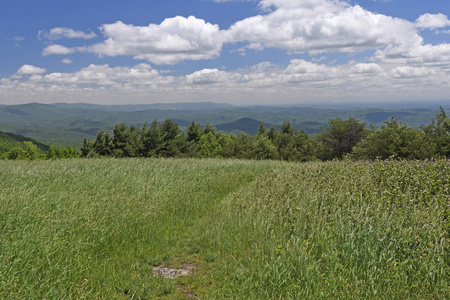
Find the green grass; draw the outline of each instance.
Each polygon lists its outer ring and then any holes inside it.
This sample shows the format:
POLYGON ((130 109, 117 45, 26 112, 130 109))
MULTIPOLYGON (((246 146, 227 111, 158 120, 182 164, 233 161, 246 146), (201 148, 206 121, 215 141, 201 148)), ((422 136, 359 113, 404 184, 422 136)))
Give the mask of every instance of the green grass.
POLYGON ((73 159, 60 161, 0 161, 0 299, 182 299, 189 298, 212 299, 328 299, 333 298, 450 299, 450 224, 449 220, 450 182, 450 164, 446 162, 336 162, 303 164, 262 161, 154 159, 73 159), (162 265, 178 269, 188 265, 195 267, 192 275, 168 279, 153 276, 152 267, 162 265))

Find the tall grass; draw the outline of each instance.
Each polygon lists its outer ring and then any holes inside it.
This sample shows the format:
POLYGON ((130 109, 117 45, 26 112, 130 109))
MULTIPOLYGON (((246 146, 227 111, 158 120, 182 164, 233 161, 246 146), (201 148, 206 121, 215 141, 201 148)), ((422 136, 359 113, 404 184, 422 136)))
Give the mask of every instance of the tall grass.
POLYGON ((448 299, 450 295, 450 223, 449 218, 450 190, 450 165, 446 162, 390 162, 362 163, 331 162, 293 165, 287 170, 275 170, 259 177, 244 190, 227 198, 209 219, 215 221, 198 239, 204 248, 218 252, 224 263, 216 268, 213 281, 218 282, 213 298, 260 299, 319 299, 342 298, 367 299, 379 298, 398 299, 448 299))
POLYGON ((0 298, 46 299, 149 299, 197 297, 203 299, 396 298, 449 298, 450 244, 449 202, 450 166, 448 162, 390 162, 362 163, 340 162, 297 164, 292 163, 222 160, 118 159, 81 160, 74 159, 62 161, 0 161, 0 298), (191 276, 168 279, 153 276, 153 266, 163 265, 179 269, 187 263, 195 267, 191 276))

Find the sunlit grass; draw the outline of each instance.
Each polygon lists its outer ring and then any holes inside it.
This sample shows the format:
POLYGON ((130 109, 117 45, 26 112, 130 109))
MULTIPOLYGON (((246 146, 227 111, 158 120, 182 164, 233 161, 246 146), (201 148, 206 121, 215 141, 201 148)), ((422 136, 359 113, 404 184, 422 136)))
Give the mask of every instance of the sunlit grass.
POLYGON ((449 233, 450 165, 446 162, 390 162, 362 163, 340 162, 298 164, 291 163, 229 160, 109 159, 88 160, 72 159, 61 161, 0 161, 0 295, 6 299, 49 299, 74 298, 100 299, 209 298, 261 299, 338 298, 427 298, 444 299, 449 297, 450 283, 449 233), (153 267, 162 264, 176 269, 188 264, 195 266, 193 275, 174 279, 153 277, 153 267))

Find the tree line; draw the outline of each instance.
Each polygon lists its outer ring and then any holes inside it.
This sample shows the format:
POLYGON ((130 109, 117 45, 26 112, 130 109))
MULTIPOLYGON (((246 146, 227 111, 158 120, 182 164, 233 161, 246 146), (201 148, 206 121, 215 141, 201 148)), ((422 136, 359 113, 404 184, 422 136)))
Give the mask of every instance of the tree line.
POLYGON ((140 128, 122 123, 116 125, 112 131, 104 130, 99 130, 95 140, 84 140, 81 152, 82 157, 97 157, 101 156, 114 157, 203 157, 250 159, 276 159, 290 161, 328 160, 345 158, 362 159, 429 159, 439 157, 450 158, 450 120, 442 106, 430 124, 417 129, 411 128, 394 117, 387 121, 379 128, 367 125, 351 116, 347 121, 340 118, 330 119, 326 129, 322 129, 322 133, 313 136, 309 135, 302 129, 296 129, 291 122, 287 121, 282 124, 281 130, 276 130, 274 126, 267 128, 261 124, 256 135, 241 134, 235 135, 218 131, 208 122, 204 128, 194 121, 188 126, 187 131, 183 133, 175 121, 168 119, 161 123, 156 120, 140 128))
POLYGON ((431 123, 418 129, 411 128, 394 117, 387 121, 379 128, 365 124, 351 116, 347 121, 340 118, 330 119, 327 126, 320 134, 308 135, 303 129, 297 130, 290 121, 284 122, 279 131, 272 126, 268 128, 261 124, 256 135, 240 134, 226 134, 208 123, 203 127, 194 121, 188 126, 186 132, 182 132, 177 123, 169 119, 162 122, 155 121, 144 124, 141 128, 123 123, 116 124, 113 130, 99 130, 95 140, 84 139, 80 153, 72 147, 64 148, 53 146, 44 154, 31 142, 24 142, 22 147, 13 149, 4 155, 4 159, 51 159, 81 157, 89 158, 98 157, 168 157, 191 158, 209 158, 266 159, 296 161, 330 160, 343 158, 359 160, 368 159, 430 159, 439 157, 450 158, 450 120, 442 106, 431 123))

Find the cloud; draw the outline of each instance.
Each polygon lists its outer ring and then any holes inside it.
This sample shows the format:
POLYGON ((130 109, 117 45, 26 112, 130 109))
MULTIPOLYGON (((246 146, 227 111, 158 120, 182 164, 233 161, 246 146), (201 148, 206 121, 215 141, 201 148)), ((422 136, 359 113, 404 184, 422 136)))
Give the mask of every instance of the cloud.
POLYGON ((35 67, 22 67, 20 73, 27 73, 29 77, 25 78, 20 76, 0 79, 0 101, 7 103, 11 98, 18 102, 38 101, 48 103, 60 101, 61 97, 70 102, 76 102, 80 99, 95 103, 143 103, 167 101, 177 102, 188 101, 224 101, 237 104, 248 103, 262 104, 315 102, 326 101, 349 101, 399 99, 442 99, 450 97, 450 83, 448 79, 448 69, 432 66, 408 66, 389 63, 358 63, 352 62, 336 66, 329 66, 300 59, 292 59, 286 67, 265 62, 247 68, 230 71, 220 70, 216 68, 199 70, 187 75, 173 76, 161 73, 144 63, 130 67, 124 66, 112 67, 108 65, 90 65, 75 72, 43 74, 46 70, 35 67))
POLYGON ((34 74, 29 77, 29 81, 34 82, 41 82, 43 78, 43 76, 38 74, 34 74))
POLYGON ((321 0, 261 0, 260 5, 261 9, 268 12, 268 14, 251 17, 235 23, 226 33, 228 41, 256 43, 265 47, 272 47, 284 49, 292 53, 300 53, 309 52, 313 54, 324 52, 355 52, 370 49, 377 49, 394 44, 402 44, 418 37, 414 24, 408 21, 370 12, 357 5, 351 6, 345 1, 321 0))
POLYGON ((147 64, 140 64, 133 67, 116 67, 112 68, 107 65, 96 65, 92 64, 73 73, 51 73, 44 76, 43 81, 47 83, 60 84, 82 84, 102 86, 121 85, 127 84, 136 85, 150 85, 170 81, 170 77, 164 78, 160 76, 158 71, 151 68, 151 66, 147 64))
MULTIPOLYGON (((81 47, 70 48, 56 44, 50 45, 43 50, 42 55, 61 54, 69 54, 77 51, 94 53, 100 56, 131 56, 138 60, 143 60, 160 65, 167 64, 171 65, 187 60, 213 59, 219 56, 224 43, 238 44, 239 48, 230 50, 230 53, 239 53, 244 56, 248 50, 261 51, 267 48, 280 48, 291 54, 309 53, 313 55, 340 52, 355 53, 368 50, 377 52, 372 59, 380 61, 403 59, 407 64, 411 61, 429 60, 441 55, 437 60, 442 61, 447 59, 445 44, 438 46, 424 45, 423 39, 418 32, 418 28, 440 28, 450 22, 444 14, 426 14, 419 17, 415 23, 405 20, 371 12, 358 5, 350 5, 348 1, 340 0, 260 0, 259 7, 263 13, 234 23, 228 30, 220 30, 219 26, 191 16, 187 18, 179 16, 165 19, 162 23, 145 26, 137 26, 120 22, 101 25, 100 30, 104 38, 102 42, 81 47)), ((46 36, 53 39, 61 37, 91 35, 86 33, 58 27, 51 30, 46 36)))
POLYGON ((309 84, 312 82, 322 82, 327 80, 331 80, 336 77, 341 70, 335 67, 330 67, 323 64, 312 63, 302 59, 293 59, 281 75, 277 76, 280 82, 278 84, 284 85, 289 84, 299 84, 308 82, 309 84))
POLYGON ((438 28, 441 28, 450 26, 450 21, 447 16, 441 13, 437 14, 431 14, 427 13, 427 14, 422 15, 417 19, 415 23, 418 28, 423 29, 429 29, 434 30, 438 28))
POLYGON ((349 5, 347 2, 339 0, 304 0, 300 1, 292 0, 261 0, 259 4, 262 10, 271 11, 269 10, 286 9, 314 9, 318 12, 322 12, 339 9, 343 7, 348 7, 349 5))
POLYGON ((7 36, 3 37, 7 40, 15 41, 15 47, 20 46, 20 42, 24 41, 26 38, 22 36, 18 36, 6 37, 7 36))
POLYGON ((65 58, 66 59, 62 59, 61 62, 65 64, 69 64, 73 63, 73 61, 69 59, 65 58))
POLYGON ((204 84, 227 83, 235 83, 243 79, 245 77, 238 73, 234 73, 230 72, 220 71, 217 69, 202 69, 204 70, 197 71, 193 73, 186 76, 185 79, 188 84, 204 84))
POLYGON ((423 40, 421 39, 413 43, 394 46, 389 46, 376 52, 374 58, 382 61, 396 64, 417 66, 418 65, 423 65, 450 68, 450 44, 445 43, 437 45, 423 44, 423 40))
POLYGON ((106 40, 100 43, 85 48, 86 51, 102 55, 112 56, 125 55, 130 55, 137 59, 143 59, 156 64, 174 64, 184 60, 194 60, 209 59, 217 57, 220 53, 222 47, 223 41, 218 25, 214 25, 192 16, 187 18, 179 16, 166 19, 160 24, 151 24, 147 26, 136 26, 119 22, 104 25, 100 28, 106 40))
MULTIPOLYGON (((78 102, 81 97, 90 101, 115 101, 122 102, 132 98, 134 102, 163 101, 196 101, 200 99, 240 103, 287 102, 297 103, 311 99, 348 99, 426 99, 432 97, 439 99, 450 98, 450 44, 442 43, 437 45, 425 44, 418 29, 445 29, 449 21, 445 14, 423 15, 414 22, 371 12, 357 5, 350 5, 350 1, 336 0, 261 0, 259 5, 260 14, 237 22, 228 29, 222 30, 216 25, 194 17, 177 17, 165 19, 162 23, 139 26, 117 22, 100 26, 103 41, 81 47, 68 47, 57 44, 50 45, 42 51, 42 55, 88 52, 103 56, 129 56, 155 64, 175 64, 185 60, 211 59, 218 57, 225 43, 236 46, 230 52, 243 54, 247 51, 261 51, 267 48, 279 48, 291 54, 310 53, 312 58, 307 55, 295 56, 285 65, 278 65, 267 61, 245 68, 229 71, 218 66, 199 70, 178 76, 169 76, 177 73, 159 72, 146 63, 128 67, 115 67, 93 64, 70 73, 56 73, 44 74, 46 69, 34 72, 26 68, 7 79, 0 79, 0 99, 6 95, 26 95, 42 91, 42 99, 51 99, 62 94, 72 95, 78 102), (327 55, 346 51, 348 55, 327 55)), ((62 62, 70 63, 66 57, 62 62)))
MULTIPOLYGON (((402 35, 403 39, 399 39, 398 43, 390 43, 385 47, 377 50, 373 58, 382 62, 400 65, 403 65, 408 68, 412 67, 416 69, 407 69, 401 68, 393 73, 398 77, 414 77, 421 74, 424 69, 417 69, 416 67, 424 66, 429 67, 433 66, 437 68, 446 69, 450 68, 450 44, 446 43, 442 43, 437 45, 425 44, 423 38, 417 34, 402 35)), ((435 29, 450 26, 450 21, 444 14, 424 14, 418 18, 414 24, 417 28, 424 29, 435 29)))
POLYGON ((18 41, 22 41, 25 40, 25 37, 19 36, 14 36, 10 39, 20 42, 18 41))
POLYGON ((328 68, 327 66, 314 63, 301 59, 292 59, 290 63, 286 69, 286 72, 292 74, 321 73, 327 70, 328 68))
POLYGON ((42 55, 44 56, 51 55, 56 55, 54 54, 63 55, 70 54, 76 52, 76 49, 72 48, 69 48, 61 45, 55 44, 48 46, 42 51, 42 55))
POLYGON ((355 73, 362 74, 375 74, 379 73, 383 71, 383 68, 379 65, 375 63, 358 63, 360 64, 356 64, 352 69, 355 73))
POLYGON ((15 75, 19 76, 28 75, 38 74, 42 74, 46 72, 46 69, 44 68, 40 68, 32 65, 24 64, 23 66, 19 68, 15 74, 15 75))
POLYGON ((401 78, 415 78, 428 76, 434 73, 433 72, 433 71, 429 69, 422 67, 418 68, 418 67, 403 66, 399 66, 392 70, 392 73, 394 77, 401 78))
POLYGON ((271 62, 267 61, 265 61, 255 65, 250 68, 251 72, 256 73, 260 73, 267 72, 275 70, 279 67, 271 62))
MULTIPOLYGON (((199 60, 219 57, 223 43, 246 43, 238 49, 230 51, 244 54, 248 50, 262 50, 266 48, 280 48, 292 53, 309 53, 314 55, 319 53, 346 52, 352 53, 367 50, 377 50, 376 59, 391 59, 396 56, 408 56, 413 51, 423 46, 423 39, 418 35, 417 28, 439 28, 450 22, 444 14, 431 15, 427 14, 423 15, 414 23, 404 20, 370 12, 357 5, 352 6, 345 0, 260 0, 259 7, 266 13, 238 21, 227 30, 220 30, 218 26, 192 16, 187 18, 179 16, 166 19, 160 24, 150 24, 146 26, 137 26, 120 22, 102 25, 100 29, 105 39, 104 41, 93 45, 75 48, 69 48, 57 44, 46 47, 43 51, 42 55, 59 54, 69 54, 76 51, 96 53, 100 56, 132 56, 136 59, 146 60, 155 64, 175 64, 185 60, 199 60)), ((47 36, 54 38, 65 35, 80 33, 63 28, 53 28, 47 36)))
POLYGON ((51 40, 57 40, 63 38, 67 38, 71 39, 78 38, 85 39, 89 39, 93 38, 97 36, 94 32, 90 31, 90 32, 77 31, 70 28, 58 27, 51 29, 49 32, 41 31, 38 32, 38 38, 43 38, 51 40))

